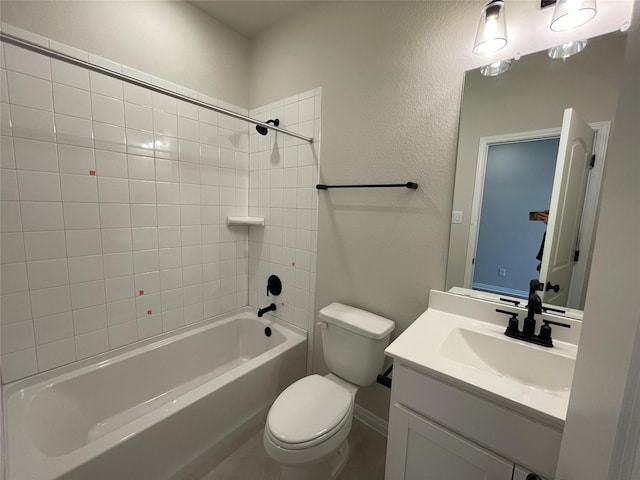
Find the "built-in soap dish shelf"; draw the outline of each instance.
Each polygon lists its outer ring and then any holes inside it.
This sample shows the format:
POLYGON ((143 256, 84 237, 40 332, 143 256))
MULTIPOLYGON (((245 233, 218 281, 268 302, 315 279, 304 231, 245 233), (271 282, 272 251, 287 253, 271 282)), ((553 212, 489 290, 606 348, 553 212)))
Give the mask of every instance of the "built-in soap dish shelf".
POLYGON ((264 217, 244 216, 227 216, 227 225, 232 226, 245 225, 260 226, 264 226, 265 222, 264 217))

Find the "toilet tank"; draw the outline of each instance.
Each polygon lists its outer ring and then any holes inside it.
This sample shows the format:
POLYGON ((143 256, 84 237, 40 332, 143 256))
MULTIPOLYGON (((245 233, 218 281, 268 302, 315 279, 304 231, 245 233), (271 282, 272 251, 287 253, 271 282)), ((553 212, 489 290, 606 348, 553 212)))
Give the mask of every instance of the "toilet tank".
POLYGON ((319 319, 324 322, 322 330, 323 350, 324 360, 332 372, 338 376, 356 385, 363 386, 372 384, 381 370, 384 362, 384 351, 389 342, 390 335, 395 326, 394 322, 388 319, 363 310, 339 303, 333 303, 320 310, 319 319))

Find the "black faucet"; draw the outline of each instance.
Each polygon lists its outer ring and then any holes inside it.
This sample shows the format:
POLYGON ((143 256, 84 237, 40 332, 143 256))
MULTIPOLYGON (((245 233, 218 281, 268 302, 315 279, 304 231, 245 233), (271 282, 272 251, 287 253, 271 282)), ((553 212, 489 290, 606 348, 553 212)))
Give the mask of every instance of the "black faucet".
POLYGON ((273 303, 268 306, 264 308, 258 310, 257 316, 260 317, 261 317, 266 313, 271 312, 269 311, 274 311, 276 310, 276 306, 275 303, 273 303))
POLYGON ((550 324, 567 328, 571 328, 569 324, 562 323, 549 320, 542 320, 543 324, 538 335, 534 334, 536 325, 535 314, 542 314, 542 300, 536 292, 542 289, 542 284, 536 279, 530 281, 529 301, 527 308, 527 317, 525 318, 522 332, 518 327, 518 314, 513 312, 497 309, 495 310, 499 313, 507 314, 511 316, 505 335, 514 338, 547 347, 553 347, 550 324))
POLYGON ((542 314, 542 301, 540 297, 536 292, 541 289, 541 285, 539 281, 534 279, 530 281, 530 285, 527 309, 528 309, 527 316, 524 321, 522 334, 529 337, 535 336, 535 327, 536 325, 535 314, 542 314))

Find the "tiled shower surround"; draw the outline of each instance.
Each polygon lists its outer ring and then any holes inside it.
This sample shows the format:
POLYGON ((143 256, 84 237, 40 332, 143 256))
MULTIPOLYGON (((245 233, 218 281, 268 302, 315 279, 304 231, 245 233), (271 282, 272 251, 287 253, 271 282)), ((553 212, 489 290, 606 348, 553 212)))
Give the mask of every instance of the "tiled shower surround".
MULTIPOLYGON (((278 301, 278 316, 307 330, 313 306, 317 197, 313 187, 317 177, 319 147, 272 131, 264 138, 245 122, 5 44, 1 44, 1 232, 1 345, 3 382, 7 382, 95 355, 244 306, 264 306, 266 279, 272 272, 282 276, 284 290, 278 301), (227 215, 264 215, 267 227, 226 226, 227 215)), ((250 112, 260 118, 278 116, 282 127, 319 138, 320 89, 250 112)), ((158 85, 243 114, 247 111, 70 47, 3 25, 5 31, 158 85)))
POLYGON ((309 330, 315 302, 315 292, 317 237, 317 192, 315 188, 318 179, 321 97, 319 88, 251 111, 249 116, 265 120, 277 118, 292 129, 315 140, 313 145, 301 142, 294 137, 271 133, 266 136, 256 135, 253 127, 250 139, 250 170, 249 215, 265 218, 265 228, 250 227, 249 238, 249 304, 254 307, 264 307, 275 301, 277 309, 274 315, 305 330, 309 330), (267 278, 272 274, 279 275, 283 284, 283 291, 277 299, 266 295, 267 278))

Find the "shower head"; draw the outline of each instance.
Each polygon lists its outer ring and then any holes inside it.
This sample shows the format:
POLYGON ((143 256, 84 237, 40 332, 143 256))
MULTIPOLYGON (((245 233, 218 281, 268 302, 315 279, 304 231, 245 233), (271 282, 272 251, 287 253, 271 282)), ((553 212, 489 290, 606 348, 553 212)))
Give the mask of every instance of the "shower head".
MULTIPOLYGON (((266 136, 268 132, 268 128, 261 125, 256 125, 256 128, 257 132, 264 136, 266 136)), ((275 119, 271 120, 271 119, 266 122, 264 122, 268 124, 271 123, 275 126, 279 126, 279 119, 275 119)))

